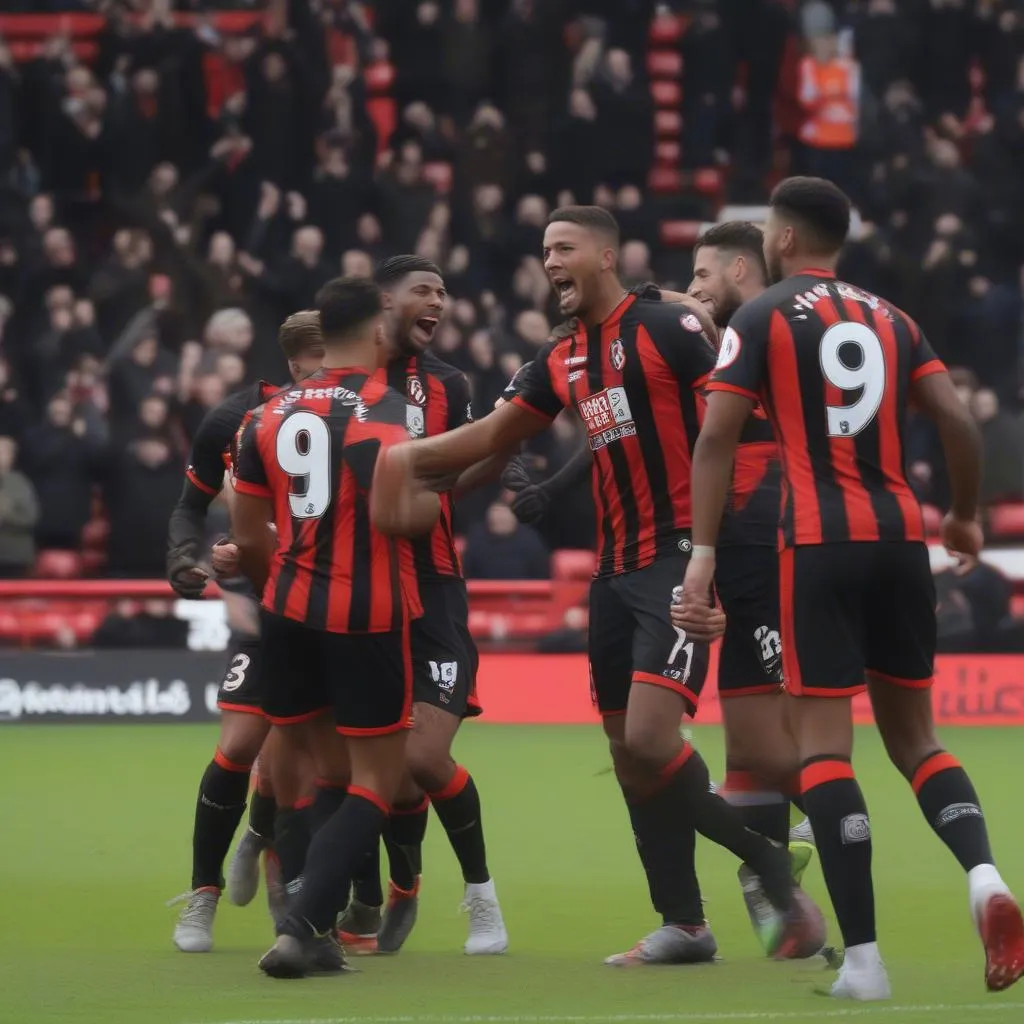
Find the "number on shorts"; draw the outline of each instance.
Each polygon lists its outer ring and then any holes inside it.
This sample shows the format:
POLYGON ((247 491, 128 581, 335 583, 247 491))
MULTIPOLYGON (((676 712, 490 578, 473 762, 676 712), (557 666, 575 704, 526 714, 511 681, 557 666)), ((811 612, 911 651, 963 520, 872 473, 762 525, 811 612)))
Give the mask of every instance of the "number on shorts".
POLYGON ((451 689, 455 686, 457 679, 458 667, 458 663, 453 661, 445 662, 430 661, 429 666, 432 678, 434 682, 446 689, 451 689))
POLYGON ((289 504, 292 516, 301 519, 320 518, 331 503, 331 434, 327 423, 313 412, 297 411, 286 418, 278 432, 276 442, 276 456, 282 471, 292 477, 292 488, 298 483, 302 488, 289 491, 289 504))
POLYGON ((234 656, 222 685, 223 691, 232 692, 244 684, 247 670, 251 662, 250 656, 240 652, 234 656))
POLYGON ((670 653, 668 660, 668 666, 673 669, 680 654, 685 654, 685 664, 681 671, 676 669, 672 678, 676 678, 675 673, 679 673, 678 681, 684 684, 688 681, 691 672, 694 649, 694 643, 687 640, 687 633, 678 627, 672 626, 678 638, 670 653))
POLYGON ((886 366, 884 350, 877 334, 865 324, 843 321, 827 329, 822 337, 819 350, 820 367, 826 381, 844 392, 860 391, 860 395, 850 405, 826 405, 828 436, 854 436, 864 430, 876 416, 884 395, 886 383, 886 366), (850 367, 839 357, 842 346, 852 346, 858 350, 860 361, 857 367, 850 367))

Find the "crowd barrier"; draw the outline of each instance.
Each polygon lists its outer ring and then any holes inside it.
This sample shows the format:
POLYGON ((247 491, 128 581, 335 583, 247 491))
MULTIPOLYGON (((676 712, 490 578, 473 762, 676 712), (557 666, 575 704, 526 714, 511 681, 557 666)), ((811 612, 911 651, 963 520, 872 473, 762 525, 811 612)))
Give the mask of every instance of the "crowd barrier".
MULTIPOLYGON (((119 722, 206 722, 215 720, 217 687, 226 667, 223 652, 133 650, 54 653, 21 652, 0 654, 0 724, 119 722)), ((508 724, 553 724, 596 723, 597 717, 591 705, 586 657, 578 654, 561 655, 484 653, 481 657, 478 686, 485 722, 508 724)), ((939 724, 988 726, 1024 724, 1024 657, 1007 655, 950 656, 938 658, 934 703, 939 724)), ((698 723, 718 723, 721 719, 714 660, 697 719, 698 723)), ((854 701, 857 720, 870 723, 870 706, 865 696, 854 701)))

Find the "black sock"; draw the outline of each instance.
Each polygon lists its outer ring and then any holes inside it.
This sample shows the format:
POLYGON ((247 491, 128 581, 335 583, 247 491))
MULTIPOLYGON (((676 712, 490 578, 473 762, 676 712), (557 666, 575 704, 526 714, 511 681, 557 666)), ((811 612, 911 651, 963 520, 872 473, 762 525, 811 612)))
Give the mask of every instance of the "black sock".
POLYGON ((396 805, 385 827, 384 838, 389 860, 390 878, 393 884, 404 891, 410 892, 416 887, 416 880, 422 870, 422 845, 427 827, 429 803, 425 797, 417 804, 396 805))
POLYGON ((367 907, 381 907, 383 903, 383 895, 381 877, 381 866, 380 843, 378 840, 357 870, 353 878, 353 890, 352 894, 355 900, 367 907))
POLYGON ((848 757, 824 755, 804 762, 801 773, 801 788, 827 887, 845 945, 849 947, 876 941, 875 908, 871 870, 872 846, 866 805, 848 757))
POLYGON ((275 821, 275 851, 280 862, 282 881, 286 889, 302 876, 311 838, 309 802, 304 800, 290 808, 279 809, 275 821))
POLYGON ((670 810, 667 815, 662 791, 650 799, 634 803, 626 801, 638 853, 647 878, 652 906, 662 917, 663 923, 691 927, 704 925, 704 914, 695 863, 696 831, 686 820, 670 810))
POLYGON ((274 824, 276 809, 275 798, 261 794, 256 789, 250 798, 249 821, 249 830, 264 840, 267 845, 272 845, 274 837, 274 824))
POLYGON ((482 821, 480 798, 473 777, 459 764, 452 779, 442 792, 431 796, 431 802, 460 864, 465 882, 469 884, 481 884, 490 880, 486 859, 486 849, 482 821))
POLYGON ((930 755, 919 765, 912 778, 911 784, 926 819, 938 836, 953 853, 966 872, 980 865, 994 863, 985 821, 976 792, 967 774, 955 757, 941 750, 930 755))
POLYGON ((312 932, 321 935, 331 931, 341 910, 347 901, 355 868, 362 862, 380 834, 387 815, 381 805, 362 795, 350 792, 342 806, 316 834, 309 846, 302 889, 279 933, 304 938, 312 932))
POLYGON ((244 811, 249 782, 249 767, 235 766, 226 769, 221 762, 225 760, 218 750, 216 758, 207 767, 199 787, 194 820, 192 888, 223 887, 223 863, 244 811))
POLYGON ((315 781, 315 788, 313 802, 310 808, 309 817, 311 833, 315 834, 333 815, 342 805, 347 795, 347 787, 330 785, 320 778, 315 781))
POLYGON ((760 780, 756 773, 741 768, 727 767, 724 784, 719 794, 737 810, 745 827, 783 846, 788 845, 790 800, 780 792, 771 790, 760 780))

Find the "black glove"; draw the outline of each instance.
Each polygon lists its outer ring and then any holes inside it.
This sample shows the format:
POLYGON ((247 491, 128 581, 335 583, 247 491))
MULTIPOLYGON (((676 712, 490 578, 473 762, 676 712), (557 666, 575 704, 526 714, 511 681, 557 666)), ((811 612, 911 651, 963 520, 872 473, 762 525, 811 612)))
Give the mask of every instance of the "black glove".
POLYGON ((179 546, 170 550, 167 561, 167 569, 168 581, 176 594, 185 599, 197 599, 202 596, 209 575, 198 564, 193 557, 191 544, 179 546))
POLYGON ((544 518, 550 503, 550 495, 543 484, 532 484, 525 487, 517 493, 511 504, 512 509, 518 520, 522 523, 532 525, 537 523, 544 518))
POLYGON ((533 482, 527 464, 523 458, 516 456, 509 460, 501 476, 501 483, 504 488, 518 493, 531 486, 533 482))

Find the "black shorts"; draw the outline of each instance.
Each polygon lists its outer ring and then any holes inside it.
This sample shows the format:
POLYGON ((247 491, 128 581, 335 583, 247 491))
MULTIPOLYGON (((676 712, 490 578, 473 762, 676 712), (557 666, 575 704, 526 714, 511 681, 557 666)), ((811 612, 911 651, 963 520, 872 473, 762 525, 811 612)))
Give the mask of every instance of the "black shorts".
POLYGON ((417 703, 427 703, 460 718, 479 716, 481 709, 476 697, 476 677, 479 660, 477 649, 468 628, 469 609, 467 589, 464 579, 454 578, 421 582, 419 588, 424 615, 411 624, 411 636, 414 677, 413 700, 417 703))
POLYGON ((931 686, 937 638, 935 589, 926 545, 912 542, 862 542, 800 546, 784 550, 780 556, 781 631, 784 679, 787 691, 797 696, 849 696, 865 690, 865 674, 908 688, 923 688, 931 686))
POLYGON ((715 585, 719 601, 726 616, 726 628, 719 653, 718 686, 720 698, 781 692, 782 685, 782 663, 779 616, 779 554, 772 546, 725 546, 716 552, 715 585))
POLYGON ((299 622, 262 611, 260 664, 266 681, 263 706, 267 717, 276 725, 296 724, 331 710, 340 734, 363 736, 380 735, 411 727, 412 669, 409 629, 378 633, 344 634, 315 630, 299 622))
POLYGON ((261 669, 260 640, 256 637, 239 637, 232 642, 229 661, 217 694, 217 707, 222 710, 263 715, 263 674, 261 669))
POLYGON ((689 715, 694 716, 707 673, 710 652, 707 644, 687 640, 686 634, 672 625, 669 615, 673 589, 682 583, 690 555, 679 552, 662 556, 649 566, 621 575, 597 578, 592 582, 590 592, 588 650, 593 701, 601 715, 625 713, 632 683, 639 682, 666 687, 684 696, 689 715))

